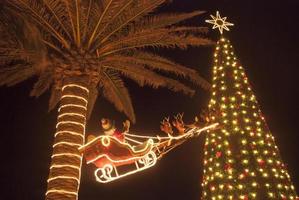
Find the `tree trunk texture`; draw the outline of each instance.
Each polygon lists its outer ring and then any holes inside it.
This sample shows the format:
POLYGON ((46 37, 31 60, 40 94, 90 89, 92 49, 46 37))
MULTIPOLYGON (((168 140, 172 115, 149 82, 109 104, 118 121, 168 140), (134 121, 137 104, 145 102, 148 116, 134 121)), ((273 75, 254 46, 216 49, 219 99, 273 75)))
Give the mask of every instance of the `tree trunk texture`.
POLYGON ((65 81, 62 88, 62 94, 58 111, 58 115, 53 149, 53 153, 51 159, 50 171, 48 181, 48 185, 46 195, 46 200, 73 200, 78 199, 78 193, 80 182, 82 159, 82 154, 79 153, 78 148, 79 147, 84 144, 85 134, 86 117, 89 92, 86 79, 77 77, 75 78, 70 78, 65 81))

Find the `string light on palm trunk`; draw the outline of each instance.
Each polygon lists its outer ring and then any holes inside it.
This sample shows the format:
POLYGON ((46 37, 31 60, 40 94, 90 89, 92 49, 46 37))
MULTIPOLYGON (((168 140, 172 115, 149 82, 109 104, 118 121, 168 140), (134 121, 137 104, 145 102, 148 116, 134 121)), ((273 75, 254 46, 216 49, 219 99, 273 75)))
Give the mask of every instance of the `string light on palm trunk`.
POLYGON ((59 179, 69 179, 76 180, 79 184, 79 179, 74 176, 56 176, 51 178, 50 178, 46 181, 48 182, 53 181, 59 179))
POLYGON ((66 116, 76 116, 84 118, 82 119, 86 119, 86 118, 83 114, 71 112, 67 112, 69 113, 63 113, 58 116, 58 119, 66 116))
POLYGON ((58 110, 59 111, 58 120, 56 127, 57 131, 54 136, 55 137, 55 141, 53 145, 54 152, 52 156, 52 162, 50 168, 50 175, 48 180, 48 191, 46 192, 46 196, 50 195, 52 199, 57 199, 64 198, 64 196, 74 195, 76 200, 80 182, 82 160, 82 156, 77 149, 84 144, 85 132, 86 115, 88 100, 87 101, 89 92, 88 88, 78 84, 66 84, 62 89, 61 104, 58 110), (60 188, 58 185, 63 182, 67 182, 68 188, 60 188))
POLYGON ((55 168, 71 168, 79 170, 81 169, 77 166, 75 165, 66 165, 68 164, 60 165, 54 164, 50 166, 50 169, 55 168))
POLYGON ((57 131, 54 136, 55 137, 56 137, 61 134, 65 134, 65 133, 77 136, 84 138, 84 136, 78 132, 72 131, 64 130, 62 131, 57 131))
POLYGON ((77 196, 78 195, 77 192, 71 192, 66 190, 62 190, 50 189, 52 190, 48 190, 46 193, 46 195, 53 193, 64 194, 68 194, 77 196))
POLYGON ((75 122, 77 121, 73 121, 67 120, 69 121, 60 121, 56 124, 56 128, 57 128, 61 125, 67 124, 70 125, 68 124, 78 125, 82 127, 83 128, 85 128, 85 123, 75 122))
POLYGON ((59 113, 63 108, 73 107, 74 108, 81 108, 85 110, 87 110, 87 106, 84 106, 76 104, 63 104, 65 105, 61 105, 58 110, 59 113))
POLYGON ((53 148, 59 145, 66 145, 78 147, 83 146, 80 144, 71 142, 67 142, 61 141, 63 142, 58 142, 53 145, 53 148))
POLYGON ((67 84, 62 87, 62 90, 63 92, 66 88, 71 87, 79 88, 87 92, 88 93, 89 93, 89 89, 86 87, 76 84, 67 84))
POLYGON ((60 98, 62 99, 67 98, 73 98, 81 100, 85 102, 87 106, 88 100, 87 99, 77 95, 64 95, 60 98))

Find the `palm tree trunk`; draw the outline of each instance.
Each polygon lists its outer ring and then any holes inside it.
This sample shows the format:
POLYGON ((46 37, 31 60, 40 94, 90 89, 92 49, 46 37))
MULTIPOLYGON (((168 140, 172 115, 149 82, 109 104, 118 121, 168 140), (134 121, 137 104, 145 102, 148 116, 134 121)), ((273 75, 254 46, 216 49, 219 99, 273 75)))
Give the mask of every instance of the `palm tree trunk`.
POLYGON ((82 157, 77 148, 84 144, 86 118, 88 99, 89 92, 86 79, 77 77, 75 78, 71 78, 65 81, 62 88, 62 94, 58 114, 55 137, 54 141, 52 159, 50 167, 50 171, 48 181, 48 185, 46 195, 46 200, 74 200, 78 198, 78 193, 80 182, 82 159, 82 157))

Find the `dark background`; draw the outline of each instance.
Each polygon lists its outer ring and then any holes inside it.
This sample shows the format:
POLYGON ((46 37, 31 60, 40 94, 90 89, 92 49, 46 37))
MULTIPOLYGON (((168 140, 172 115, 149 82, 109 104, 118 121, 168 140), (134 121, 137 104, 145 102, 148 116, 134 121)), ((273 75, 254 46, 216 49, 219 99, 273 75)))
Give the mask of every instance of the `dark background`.
MULTIPOLYGON (((298 14, 299 4, 297 0, 271 1, 252 0, 248 1, 232 0, 174 0, 172 4, 161 7, 158 12, 167 11, 192 11, 197 9, 206 10, 206 14, 188 21, 191 25, 205 25, 204 20, 217 10, 231 22, 235 24, 231 32, 226 34, 235 48, 236 53, 244 67, 260 104, 263 112, 275 138, 283 159, 287 166, 295 186, 299 193, 299 176, 298 163, 299 146, 298 109, 298 59, 299 55, 298 28, 298 14)), ((12 88, 0 88, 1 145, 2 149, 0 182, 1 186, 0 199, 32 200, 43 199, 46 188, 46 183, 56 121, 57 112, 47 112, 49 94, 44 95, 38 99, 30 98, 29 93, 35 78, 12 88)), ((150 169, 110 184, 101 184, 96 182, 91 167, 84 164, 79 199, 90 200, 106 199, 113 200, 123 199, 128 200, 146 199, 151 200, 162 200, 174 199, 199 200, 201 194, 202 164, 204 135, 197 139, 191 140, 176 149, 150 169)), ((176 94, 165 89, 154 90, 149 88, 140 88, 134 83, 127 81, 131 94, 137 117, 137 124, 132 127, 132 131, 152 134, 159 133, 159 121, 165 116, 185 111, 186 121, 193 119, 191 118, 207 105, 209 98, 209 93, 199 89, 193 99, 180 94, 176 94)), ((176 61, 198 70, 205 77, 210 81, 213 47, 204 47, 200 48, 191 48, 185 51, 158 51, 176 61)), ((110 103, 100 97, 95 107, 92 117, 88 123, 87 133, 99 131, 98 121, 102 116, 114 117, 119 125, 126 117, 116 111, 110 103)), ((210 31, 209 36, 215 40, 219 37, 217 31, 210 31)))

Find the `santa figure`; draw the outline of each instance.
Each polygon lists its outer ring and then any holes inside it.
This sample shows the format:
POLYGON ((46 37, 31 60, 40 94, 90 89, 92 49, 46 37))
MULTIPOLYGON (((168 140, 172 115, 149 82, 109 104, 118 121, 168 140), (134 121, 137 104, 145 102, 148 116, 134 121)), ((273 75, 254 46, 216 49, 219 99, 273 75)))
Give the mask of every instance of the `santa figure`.
POLYGON ((124 130, 122 132, 116 129, 114 121, 112 122, 111 120, 104 118, 102 118, 100 122, 100 123, 105 135, 114 137, 119 140, 119 141, 124 142, 124 133, 129 131, 130 123, 127 119, 124 123, 123 122, 124 130))

